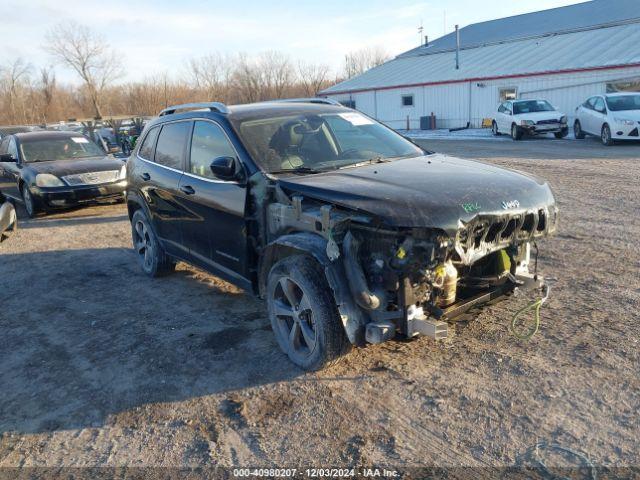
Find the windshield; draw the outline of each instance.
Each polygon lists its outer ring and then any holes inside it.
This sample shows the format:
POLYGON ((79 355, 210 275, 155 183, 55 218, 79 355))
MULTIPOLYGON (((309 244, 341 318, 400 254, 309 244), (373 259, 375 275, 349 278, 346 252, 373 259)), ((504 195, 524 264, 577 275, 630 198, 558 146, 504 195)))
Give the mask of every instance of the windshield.
POLYGON ((532 100, 530 101, 514 102, 514 115, 521 114, 540 112, 555 111, 554 107, 546 101, 542 100, 532 100))
POLYGON ((337 113, 306 113, 255 119, 234 122, 235 127, 256 162, 266 171, 272 173, 285 173, 289 171, 311 172, 329 170, 351 166, 366 162, 380 162, 398 158, 423 155, 425 152, 393 131, 357 112, 344 111, 337 113))
POLYGON ((21 143, 22 156, 25 162, 33 162, 70 160, 100 156, 105 156, 105 153, 94 143, 82 136, 76 137, 46 138, 35 140, 31 139, 21 143))
POLYGON ((628 95, 611 97, 607 97, 606 99, 609 110, 614 111, 621 111, 640 110, 640 93, 635 95, 628 95))

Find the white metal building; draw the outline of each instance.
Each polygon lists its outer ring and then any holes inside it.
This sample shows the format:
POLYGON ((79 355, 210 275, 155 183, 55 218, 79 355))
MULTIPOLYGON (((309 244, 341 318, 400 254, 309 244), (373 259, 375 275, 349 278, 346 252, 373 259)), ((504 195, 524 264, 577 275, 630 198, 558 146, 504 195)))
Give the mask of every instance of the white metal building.
POLYGON ((483 118, 490 118, 500 102, 511 98, 543 98, 568 114, 571 120, 577 106, 592 95, 619 90, 640 90, 640 0, 596 0, 570 6, 470 25, 460 30, 459 68, 456 69, 456 39, 455 32, 403 54, 358 76, 324 90, 321 94, 352 106, 396 129, 406 129, 408 117, 412 129, 420 128, 420 117, 436 114, 438 128, 464 127, 469 121, 472 127, 480 127, 483 118))

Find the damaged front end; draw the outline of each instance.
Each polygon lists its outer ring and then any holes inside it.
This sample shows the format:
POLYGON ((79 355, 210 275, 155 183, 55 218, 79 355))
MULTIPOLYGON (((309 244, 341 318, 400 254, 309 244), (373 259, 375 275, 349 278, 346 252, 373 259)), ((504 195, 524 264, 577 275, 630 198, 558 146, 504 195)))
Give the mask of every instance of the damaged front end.
POLYGON ((381 343, 399 334, 408 338, 423 334, 438 339, 447 337, 447 322, 456 319, 474 307, 508 296, 518 288, 527 289, 543 287, 542 277, 530 272, 531 252, 536 240, 553 232, 557 222, 557 209, 554 203, 496 213, 479 212, 471 218, 460 219, 456 230, 427 227, 406 227, 388 226, 375 215, 348 209, 336 204, 285 192, 276 185, 276 200, 266 208, 266 234, 270 245, 278 244, 294 248, 299 235, 303 235, 307 242, 319 239, 314 256, 323 264, 348 336, 352 343, 381 343))

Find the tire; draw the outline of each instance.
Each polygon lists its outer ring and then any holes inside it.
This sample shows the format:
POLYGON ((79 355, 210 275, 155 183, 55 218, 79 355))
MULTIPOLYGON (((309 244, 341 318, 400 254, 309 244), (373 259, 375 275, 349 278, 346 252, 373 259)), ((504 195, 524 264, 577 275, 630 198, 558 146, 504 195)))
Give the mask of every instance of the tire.
POLYGON ((295 365, 307 371, 319 370, 340 359, 351 347, 343 327, 333 295, 322 270, 316 261, 306 255, 295 255, 281 260, 274 265, 269 274, 267 284, 267 297, 269 316, 274 334, 281 349, 295 365))
POLYGON ((611 131, 609 126, 608 124, 604 124, 601 131, 601 140, 604 146, 610 146, 614 145, 614 142, 611 135, 611 131))
POLYGON ((574 135, 576 139, 585 139, 586 135, 584 131, 582 130, 580 121, 576 120, 574 124, 574 135))
POLYGON ((495 136, 500 136, 501 134, 499 131, 497 123, 494 121, 493 120, 492 127, 492 134, 495 136))
POLYGON ((36 202, 31 193, 27 185, 23 185, 21 188, 21 194, 24 206, 27 214, 29 218, 33 218, 37 215, 39 210, 36 204, 36 202))
POLYGON ((164 252, 155 235, 148 219, 141 208, 134 212, 131 222, 133 246, 142 270, 151 277, 157 277, 165 275, 172 272, 175 268, 175 261, 164 252))
POLYGON ((559 132, 555 132, 554 135, 556 139, 562 139, 567 137, 569 132, 568 128, 564 128, 559 132))
POLYGON ((513 124, 511 130, 511 136, 514 141, 518 141, 522 139, 522 130, 515 124, 513 124))

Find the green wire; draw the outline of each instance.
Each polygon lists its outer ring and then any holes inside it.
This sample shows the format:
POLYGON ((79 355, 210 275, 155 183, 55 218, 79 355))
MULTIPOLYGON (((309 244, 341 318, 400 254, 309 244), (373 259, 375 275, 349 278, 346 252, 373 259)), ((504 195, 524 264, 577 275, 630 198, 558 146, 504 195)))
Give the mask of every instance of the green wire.
POLYGON ((547 299, 549 295, 549 287, 545 285, 543 288, 546 290, 543 297, 518 310, 514 315, 511 322, 511 331, 514 336, 520 340, 525 341, 529 341, 538 333, 540 326, 540 309, 547 299), (533 327, 529 329, 526 333, 520 333, 516 330, 517 320, 521 315, 530 310, 534 310, 535 321, 533 327))

